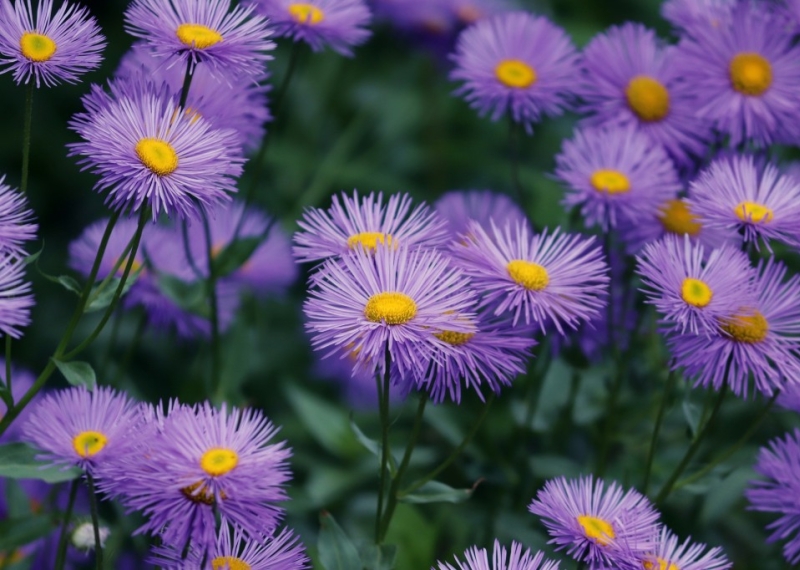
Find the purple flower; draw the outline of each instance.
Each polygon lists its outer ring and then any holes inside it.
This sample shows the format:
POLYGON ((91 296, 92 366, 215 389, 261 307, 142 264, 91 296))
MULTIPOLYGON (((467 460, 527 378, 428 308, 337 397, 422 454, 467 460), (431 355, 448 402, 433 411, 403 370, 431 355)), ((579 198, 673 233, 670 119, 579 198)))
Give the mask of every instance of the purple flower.
POLYGON ((79 155, 82 167, 98 174, 100 178, 94 188, 99 191, 109 190, 107 200, 113 208, 120 210, 130 208, 137 211, 143 207, 151 207, 154 221, 162 213, 186 217, 212 205, 229 199, 228 192, 236 192, 235 177, 241 174, 243 161, 234 131, 213 129, 203 117, 188 116, 179 109, 176 99, 155 92, 151 85, 112 88, 112 97, 97 107, 97 93, 83 99, 89 112, 76 115, 70 122, 71 128, 80 134, 84 142, 69 144, 70 155, 79 155))
MULTIPOLYGON (((120 264, 116 271, 117 276, 122 277, 129 255, 126 251, 135 234, 137 227, 137 220, 132 218, 120 218, 112 230, 107 243, 105 251, 98 268, 97 279, 102 280, 110 274, 118 263, 120 264), (122 254, 126 254, 121 261, 122 254)), ((96 221, 85 228, 80 236, 69 244, 69 266, 85 277, 89 276, 107 226, 110 220, 106 218, 96 221)), ((151 255, 147 246, 152 245, 158 246, 159 241, 154 242, 146 238, 151 231, 157 231, 155 224, 148 224, 143 231, 142 240, 133 261, 130 274, 138 274, 139 278, 143 280, 152 278, 145 269, 145 257, 151 255)))
POLYGON ((437 200, 434 206, 436 211, 448 224, 448 233, 454 237, 467 233, 469 222, 473 219, 488 231, 491 219, 500 227, 508 223, 525 222, 527 218, 521 209, 510 197, 487 190, 471 190, 469 191, 452 191, 445 194, 437 200))
POLYGON ((558 228, 552 233, 533 234, 526 223, 505 224, 503 231, 493 223, 488 233, 477 222, 471 222, 467 247, 459 245, 452 248, 459 265, 472 280, 472 286, 479 295, 483 295, 482 305, 494 307, 496 316, 508 311, 513 312, 513 326, 522 319, 526 324, 537 323, 544 333, 545 323, 550 323, 563 335, 563 324, 575 329, 580 322, 593 318, 605 305, 608 286, 608 267, 593 237, 588 238, 575 234, 562 234, 558 228))
POLYGON ((126 32, 145 41, 157 57, 167 58, 169 67, 179 61, 184 63, 183 67, 203 63, 210 67, 214 76, 261 76, 265 71, 265 63, 273 58, 267 53, 276 46, 269 38, 271 34, 265 18, 253 13, 253 7, 232 6, 231 0, 134 0, 125 13, 126 32))
MULTIPOLYGON (((516 542, 512 542, 510 552, 495 539, 491 562, 490 564, 487 549, 474 546, 465 551, 463 561, 457 558, 455 560, 458 570, 558 570, 560 563, 545 558, 542 552, 533 553, 528 549, 523 550, 523 546, 516 542)), ((457 570, 454 566, 448 563, 438 562, 438 566, 431 570, 457 570)))
POLYGON ((38 226, 33 220, 33 213, 30 209, 27 198, 16 190, 5 184, 5 175, 0 177, 0 255, 12 255, 18 257, 24 257, 23 243, 36 239, 38 226))
POLYGON ((783 550, 784 557, 792 565, 800 563, 800 429, 795 428, 793 432, 770 442, 769 446, 760 450, 755 470, 767 480, 754 480, 745 492, 752 510, 781 514, 779 518, 766 527, 772 531, 768 541, 786 540, 783 550))
POLYGON ((51 87, 63 82, 77 83, 80 75, 98 67, 102 60, 101 53, 106 44, 95 21, 86 9, 66 2, 53 14, 53 0, 40 0, 37 5, 35 18, 31 0, 17 0, 13 6, 10 0, 1 0, 0 8, 0 64, 3 68, 0 73, 12 72, 17 84, 35 82, 37 89, 43 85, 51 87))
POLYGON ((11 257, 0 258, 0 332, 13 338, 20 338, 22 334, 20 328, 27 326, 30 322, 30 311, 35 303, 31 291, 31 285, 24 278, 26 264, 11 257))
POLYGON ((308 0, 299 2, 294 0, 252 0, 263 14, 269 18, 270 24, 274 26, 276 35, 288 37, 308 43, 314 51, 320 51, 327 45, 342 55, 352 56, 352 47, 363 43, 370 37, 370 32, 367 28, 371 19, 370 10, 363 0, 308 0))
POLYGON ((452 80, 463 81, 464 85, 457 91, 482 115, 489 114, 494 121, 507 113, 530 132, 532 124, 538 122, 543 115, 558 116, 568 107, 578 69, 578 54, 566 33, 546 19, 523 12, 508 12, 479 22, 463 31, 458 39, 455 53, 451 57, 456 65, 450 76, 452 80))
POLYGON ((728 159, 724 158, 715 161, 692 183, 688 203, 694 212, 702 217, 707 227, 724 231, 731 236, 741 234, 745 242, 753 242, 758 249, 760 238, 764 240, 767 249, 771 251, 769 240, 782 241, 796 248, 800 248, 800 183, 791 176, 782 175, 774 165, 768 164, 763 168, 759 168, 751 156, 739 156, 728 159))
POLYGON ((800 383, 796 384, 792 384, 786 385, 777 400, 777 404, 784 409, 800 414, 800 383))
MULTIPOLYGON (((18 402, 33 385, 36 378, 33 373, 26 369, 15 366, 12 361, 11 372, 11 376, 12 380, 11 387, 14 402, 18 402)), ((30 411, 41 396, 41 392, 32 399, 30 404, 23 409, 17 417, 0 437, 0 443, 4 443, 20 441, 21 427, 25 422, 30 411)), ((7 388, 7 383, 5 363, 5 359, 0 357, 0 376, 3 386, 7 388)), ((4 416, 7 411, 6 403, 0 400, 0 420, 4 416)), ((2 512, 2 508, 0 508, 0 519, 6 518, 2 512)), ((2 492, 0 492, 0 497, 2 497, 2 492)))
POLYGON ((678 537, 663 525, 657 536, 655 548, 644 557, 639 557, 637 566, 650 570, 656 568, 688 570, 727 570, 733 566, 725 556, 721 548, 717 547, 706 550, 706 544, 692 543, 690 537, 680 544, 678 537))
POLYGON ((587 226, 600 225, 604 232, 626 221, 632 223, 652 219, 662 204, 676 198, 681 187, 674 166, 664 150, 632 125, 624 127, 606 127, 576 130, 573 140, 564 140, 561 152, 556 158, 555 176, 567 186, 567 191, 562 201, 566 208, 579 206, 587 226))
POLYGON ((530 512, 542 517, 544 524, 552 538, 548 543, 556 545, 556 550, 566 549, 568 554, 577 560, 588 563, 594 567, 615 567, 626 560, 627 556, 645 555, 653 550, 652 538, 655 533, 659 514, 645 497, 634 489, 630 489, 625 493, 615 481, 606 487, 602 479, 595 480, 592 475, 571 481, 561 477, 547 481, 528 508, 530 512))
POLYGON ((713 33, 713 28, 728 24, 733 10, 736 4, 736 0, 666 0, 661 6, 661 13, 664 18, 676 27, 695 33, 713 33))

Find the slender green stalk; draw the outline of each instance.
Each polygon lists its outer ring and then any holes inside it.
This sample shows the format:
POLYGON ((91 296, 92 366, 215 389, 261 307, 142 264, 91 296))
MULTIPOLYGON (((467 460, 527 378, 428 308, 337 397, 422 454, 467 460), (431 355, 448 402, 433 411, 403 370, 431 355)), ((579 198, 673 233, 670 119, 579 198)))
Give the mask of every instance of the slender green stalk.
POLYGON ((529 430, 536 413, 547 373, 552 362, 552 353, 550 346, 549 338, 545 337, 540 347, 539 356, 534 367, 533 378, 526 397, 526 409, 522 426, 522 430, 523 435, 529 430))
POLYGON ((181 110, 185 109, 191 84, 196 67, 196 64, 190 56, 187 60, 187 65, 182 86, 179 105, 181 110))
POLYGON ((67 530, 72 514, 80 479, 76 478, 71 483, 67 508, 65 512, 60 531, 55 568, 55 570, 63 570, 66 560, 66 556, 68 536, 67 530))
POLYGON ((106 377, 107 369, 110 363, 114 349, 117 343, 123 312, 121 311, 116 311, 113 319, 110 336, 106 349, 98 369, 98 373, 100 377, 106 377))
POLYGON ((112 386, 116 386, 122 377, 130 362, 140 342, 144 332, 147 321, 145 312, 141 312, 134 334, 131 340, 128 344, 125 354, 119 364, 112 380, 110 383, 112 386))
POLYGON ((97 498, 93 477, 88 471, 86 477, 89 493, 90 509, 93 527, 95 544, 95 550, 96 570, 103 570, 103 557, 102 546, 100 538, 100 531, 97 498))
POLYGON ((12 337, 7 334, 5 340, 5 383, 9 396, 11 404, 13 405, 12 378, 11 362, 12 358, 12 337))
POLYGON ((31 80, 28 85, 26 93, 24 113, 23 139, 22 146, 22 162, 21 183, 20 190, 22 194, 26 193, 28 186, 30 163, 30 153, 32 130, 33 98, 35 86, 31 80))
POLYGON ((678 376, 675 371, 670 371, 666 383, 657 414, 647 458, 642 492, 646 495, 648 490, 659 433, 668 404, 669 399, 676 382, 678 376))
POLYGON ((391 357, 387 340, 384 357, 384 371, 382 383, 380 375, 376 373, 376 380, 379 398, 379 411, 381 427, 381 453, 378 500, 375 524, 375 543, 381 545, 381 523, 383 514, 384 494, 389 468, 388 464, 389 448, 389 403, 390 383, 391 357))
POLYGON ((181 224, 182 238, 184 254, 193 273, 197 279, 202 279, 205 278, 195 262, 194 257, 191 251, 188 233, 188 222, 184 219, 181 224))
POLYGON ((208 267, 208 278, 207 283, 210 308, 211 336, 211 388, 210 397, 219 402, 222 398, 221 370, 222 362, 219 327, 218 300, 216 287, 217 279, 214 267, 214 253, 210 226, 207 214, 203 213, 204 236, 208 267))

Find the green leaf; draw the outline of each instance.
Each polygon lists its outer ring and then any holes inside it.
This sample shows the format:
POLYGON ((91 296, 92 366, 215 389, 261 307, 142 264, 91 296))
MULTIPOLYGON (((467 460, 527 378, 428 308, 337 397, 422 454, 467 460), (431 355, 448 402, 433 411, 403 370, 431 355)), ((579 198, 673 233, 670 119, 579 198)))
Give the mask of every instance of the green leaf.
POLYGON ((437 481, 430 481, 412 493, 401 498, 404 502, 417 504, 442 502, 457 503, 465 501, 472 495, 474 489, 456 489, 437 481))
MULTIPOLYGON (((350 420, 350 427, 358 442, 371 453, 380 459, 382 445, 377 441, 372 439, 365 435, 355 422, 351 413, 350 420)), ((389 462, 389 471, 394 476, 397 469, 396 459, 391 451, 388 456, 389 462)))
POLYGON ((236 271, 248 261, 251 256, 263 241, 262 237, 244 237, 226 245, 212 260, 212 266, 215 276, 220 277, 224 277, 236 271))
POLYGON ((43 238, 41 248, 36 252, 25 257, 24 260, 25 265, 29 265, 32 263, 36 263, 44 249, 45 243, 43 238))
POLYGON ((397 546, 385 544, 377 545, 370 543, 363 543, 359 549, 360 557, 366 570, 393 570, 397 554, 397 546))
POLYGON ((30 543, 50 533, 55 527, 50 517, 46 515, 37 515, 35 516, 20 518, 11 518, 0 522, 0 552, 6 552, 15 550, 17 548, 30 543))
MULTIPOLYGON (((90 300, 83 312, 91 312, 103 309, 109 306, 113 298, 121 278, 115 277, 109 281, 99 295, 95 296, 98 286, 94 287, 89 297, 90 300)), ((136 281, 139 275, 139 271, 129 275, 123 288, 120 298, 125 295, 136 281)))
POLYGON ((63 287, 79 296, 81 295, 82 291, 80 284, 75 279, 68 275, 52 276, 40 271, 41 275, 50 281, 59 284, 63 287))
POLYGON ((65 362, 52 358, 52 360, 70 384, 74 386, 83 386, 92 391, 96 385, 96 375, 91 365, 86 362, 80 361, 75 361, 65 362))
POLYGON ((203 281, 187 282, 168 274, 160 274, 157 281, 160 290, 177 305, 188 312, 207 318, 210 318, 210 309, 208 304, 206 286, 203 281))
POLYGON ((305 427, 317 441, 321 445, 334 454, 349 456, 355 455, 359 452, 360 446, 354 435, 346 412, 313 394, 294 385, 289 384, 286 389, 287 399, 305 427))
POLYGON ((699 406, 689 400, 688 397, 683 401, 682 406, 683 414, 690 429, 692 436, 695 436, 698 430, 701 412, 699 406))
POLYGON ((328 512, 324 512, 320 514, 321 528, 318 539, 318 550, 320 562, 326 570, 357 570, 364 568, 357 550, 347 535, 328 512))
POLYGON ((64 469, 36 459, 37 451, 23 443, 11 443, 0 446, 0 477, 5 477, 13 479, 38 479, 51 484, 75 479, 82 473, 78 468, 64 469))

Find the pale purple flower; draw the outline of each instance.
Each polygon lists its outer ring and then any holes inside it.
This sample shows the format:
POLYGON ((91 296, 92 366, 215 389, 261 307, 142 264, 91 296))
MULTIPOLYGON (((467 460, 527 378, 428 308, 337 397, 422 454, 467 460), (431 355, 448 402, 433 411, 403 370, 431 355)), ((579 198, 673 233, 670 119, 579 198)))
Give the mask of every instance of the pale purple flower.
POLYGON ((27 198, 18 191, 5 184, 5 174, 0 179, 0 255, 12 255, 18 257, 25 257, 23 246, 26 242, 34 240, 39 226, 34 222, 34 216, 29 206, 27 198))
POLYGON ((31 284, 25 280, 25 274, 26 264, 11 257, 0 258, 0 332, 13 338, 18 338, 22 336, 21 328, 30 324, 30 311, 35 303, 31 290, 31 284))
POLYGON ((453 241, 459 235, 467 233, 469 222, 475 220, 485 229, 489 229, 491 220, 501 227, 508 222, 525 222, 527 218, 521 208, 509 196, 487 190, 471 190, 467 191, 452 191, 445 194, 438 199, 434 205, 436 211, 447 223, 449 232, 453 241))
POLYGON ((559 570, 559 563, 545 558, 543 552, 533 552, 529 549, 524 549, 520 543, 512 542, 510 551, 501 545, 499 541, 495 539, 491 560, 486 549, 474 546, 466 550, 463 556, 463 561, 456 557, 454 566, 446 562, 438 562, 438 565, 430 570, 559 570))
POLYGON ((639 557, 637 561, 643 568, 648 569, 658 568, 688 570, 727 570, 732 567, 732 563, 726 558, 721 548, 715 547, 708 549, 705 544, 692 542, 688 537, 683 543, 679 543, 679 538, 669 530, 666 526, 662 526, 656 538, 656 545, 651 552, 643 557, 639 557))

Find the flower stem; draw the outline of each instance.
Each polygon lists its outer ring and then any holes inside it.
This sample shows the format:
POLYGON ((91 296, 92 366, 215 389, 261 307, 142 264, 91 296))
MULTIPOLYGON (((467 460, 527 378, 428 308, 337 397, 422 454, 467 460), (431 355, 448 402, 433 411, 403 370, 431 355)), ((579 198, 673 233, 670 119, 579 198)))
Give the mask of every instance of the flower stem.
POLYGON ((13 406, 12 377, 11 363, 12 355, 12 338, 10 335, 6 335, 5 340, 5 387, 9 395, 10 401, 13 406))
POLYGON ((660 430, 671 393, 674 388, 678 375, 673 369, 669 373, 657 414, 647 458, 642 492, 645 496, 648 490, 657 443, 660 430))
POLYGON ((88 471, 86 477, 89 493, 90 509, 93 527, 95 546, 95 550, 96 570, 103 570, 103 555, 101 542, 97 499, 93 477, 88 471))
POLYGON ((379 545, 382 539, 381 534, 381 524, 383 513, 384 491, 388 474, 389 438, 388 439, 389 425, 389 403, 391 358, 388 341, 385 346, 383 382, 379 374, 376 373, 376 381, 378 390, 379 402, 379 411, 381 427, 381 453, 378 500, 375 524, 375 542, 379 545))
POLYGON ((187 58, 187 65, 182 86, 179 105, 181 110, 185 110, 189 92, 196 66, 191 57, 187 58))
POLYGON ((80 480, 81 479, 77 478, 71 482, 67 508, 65 512, 60 531, 55 568, 55 570, 63 570, 66 560, 66 555, 68 535, 67 530, 72 514, 80 480))
POLYGON ((208 267, 208 278, 207 283, 210 308, 211 338, 211 390, 210 395, 214 401, 222 401, 221 369, 222 361, 219 328, 218 300, 216 287, 217 279, 214 264, 214 258, 213 245, 210 226, 207 214, 203 212, 203 221, 205 245, 208 267))
POLYGON ((34 92, 34 82, 29 82, 27 89, 25 101, 22 152, 22 162, 21 183, 20 190, 22 194, 26 193, 28 185, 30 164, 30 153, 32 129, 33 98, 34 92))

